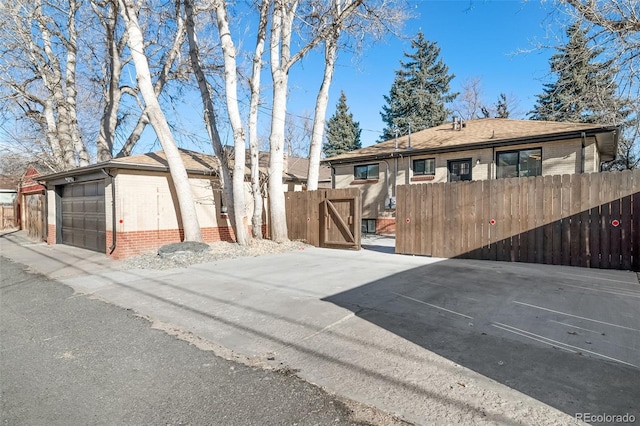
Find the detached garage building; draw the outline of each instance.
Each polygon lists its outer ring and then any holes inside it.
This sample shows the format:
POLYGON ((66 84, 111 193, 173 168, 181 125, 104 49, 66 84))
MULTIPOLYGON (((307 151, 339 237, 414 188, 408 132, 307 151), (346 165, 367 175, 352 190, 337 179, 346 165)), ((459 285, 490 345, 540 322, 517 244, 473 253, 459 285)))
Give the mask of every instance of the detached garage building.
MULTIPOLYGON (((65 244, 104 253, 118 259, 154 250, 165 244, 182 240, 184 235, 175 192, 164 153, 159 152, 122 158, 68 171, 43 176, 39 179, 47 184, 47 243, 52 244, 65 244)), ((215 157, 191 151, 181 150, 181 155, 189 177, 198 217, 204 240, 210 242, 223 240, 232 242, 232 231, 227 215, 223 213, 221 192, 217 175, 217 161, 215 157)))

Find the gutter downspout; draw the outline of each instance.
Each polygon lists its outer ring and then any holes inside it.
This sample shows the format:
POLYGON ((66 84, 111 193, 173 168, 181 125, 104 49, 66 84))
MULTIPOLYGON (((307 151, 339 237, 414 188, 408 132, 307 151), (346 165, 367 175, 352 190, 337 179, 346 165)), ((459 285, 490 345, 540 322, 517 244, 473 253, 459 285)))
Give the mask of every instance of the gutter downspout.
POLYGON ((580 169, 580 174, 585 173, 585 157, 586 157, 585 153, 586 137, 586 133, 582 131, 581 136, 581 148, 580 169))
POLYGON ((108 254, 111 255, 114 251, 116 247, 116 239, 117 235, 116 230, 116 199, 115 184, 115 180, 114 176, 107 172, 105 168, 102 168, 101 171, 110 178, 110 182, 112 195, 112 245, 108 248, 109 252, 108 254))
POLYGON ((398 169, 398 157, 395 157, 394 160, 394 172, 393 181, 392 194, 395 198, 396 194, 397 181, 398 169))
POLYGON ((385 180, 386 195, 385 200, 385 211, 387 207, 386 201, 388 198, 389 202, 389 208, 390 208, 391 203, 389 187, 389 178, 390 168, 388 162, 385 160, 380 160, 385 163, 386 167, 385 180))
MULTIPOLYGON (((35 182, 41 185, 45 188, 44 199, 44 209, 45 213, 44 218, 44 241, 48 243, 49 239, 48 232, 48 219, 49 215, 48 206, 48 189, 47 185, 45 181, 37 181, 35 182)), ((21 221, 21 223, 21 228, 23 225, 21 221)))
POLYGON ((331 169, 331 188, 333 189, 337 188, 335 186, 335 168, 330 164, 332 163, 328 163, 328 164, 331 169))
POLYGON ((495 146, 493 147, 492 148, 492 160, 490 164, 489 177, 489 179, 497 179, 497 175, 496 158, 495 146))

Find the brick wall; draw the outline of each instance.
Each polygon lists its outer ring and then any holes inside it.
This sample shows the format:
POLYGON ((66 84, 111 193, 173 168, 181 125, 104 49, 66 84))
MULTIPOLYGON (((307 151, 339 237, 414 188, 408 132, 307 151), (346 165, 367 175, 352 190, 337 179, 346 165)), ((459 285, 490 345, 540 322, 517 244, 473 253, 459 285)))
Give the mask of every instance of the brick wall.
MULTIPOLYGON (((122 259, 147 252, 156 250, 163 245, 182 241, 184 238, 184 232, 180 229, 165 229, 167 230, 145 231, 118 232, 116 236, 117 239, 115 251, 109 255, 115 259, 122 259)), ((209 227, 201 229, 204 241, 208 243, 218 241, 234 241, 234 231, 229 227, 209 227)), ((106 234, 106 245, 107 253, 112 244, 112 233, 108 231, 106 234)))
POLYGON ((395 234, 396 230, 396 225, 395 227, 396 222, 395 218, 376 218, 376 234, 381 235, 386 235, 395 234))
POLYGON ((48 224, 47 235, 47 244, 51 245, 56 244, 56 226, 51 224, 48 224))

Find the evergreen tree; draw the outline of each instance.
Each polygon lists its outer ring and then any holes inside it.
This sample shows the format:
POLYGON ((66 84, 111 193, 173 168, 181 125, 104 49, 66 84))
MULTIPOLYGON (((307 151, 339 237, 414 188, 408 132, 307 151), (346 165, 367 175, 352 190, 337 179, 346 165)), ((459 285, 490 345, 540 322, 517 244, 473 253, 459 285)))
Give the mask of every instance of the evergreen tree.
POLYGON ((435 42, 430 42, 424 39, 424 35, 420 32, 412 42, 413 53, 404 53, 406 61, 400 61, 401 67, 396 73, 395 79, 388 96, 384 96, 385 102, 381 116, 386 126, 382 133, 380 141, 388 140, 394 138, 397 129, 399 136, 429 128, 444 123, 449 113, 445 105, 456 98, 457 93, 451 93, 449 83, 454 78, 454 74, 448 74, 448 68, 439 57, 440 49, 435 42))
POLYGON ((557 75, 557 79, 552 83, 544 85, 543 93, 537 96, 537 102, 530 114, 531 119, 538 120, 582 122, 609 124, 621 124, 628 115, 628 104, 617 95, 618 87, 615 81, 615 71, 611 61, 598 62, 598 60, 604 49, 590 49, 586 32, 577 22, 567 28, 568 43, 556 49, 559 51, 550 58, 551 72, 557 75))
POLYGON ((506 95, 504 93, 500 93, 499 98, 496 104, 496 118, 509 118, 510 113, 508 109, 508 103, 506 95))
POLYGON ((346 94, 342 91, 334 115, 327 120, 326 133, 326 141, 323 145, 323 152, 326 157, 330 157, 361 148, 361 140, 360 142, 361 130, 359 124, 353 120, 353 114, 348 110, 346 94))

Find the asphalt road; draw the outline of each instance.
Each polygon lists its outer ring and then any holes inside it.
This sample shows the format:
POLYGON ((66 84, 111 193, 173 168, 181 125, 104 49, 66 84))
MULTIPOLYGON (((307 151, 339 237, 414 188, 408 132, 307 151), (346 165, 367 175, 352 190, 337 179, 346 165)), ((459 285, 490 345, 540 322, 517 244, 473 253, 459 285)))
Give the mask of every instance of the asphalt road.
POLYGON ((15 425, 155 424, 170 425, 188 424, 261 425, 333 425, 362 424, 351 420, 350 409, 324 391, 291 375, 246 366, 223 359, 151 327, 149 322, 124 309, 74 294, 70 288, 43 276, 26 272, 25 267, 0 257, 0 423, 15 425))

